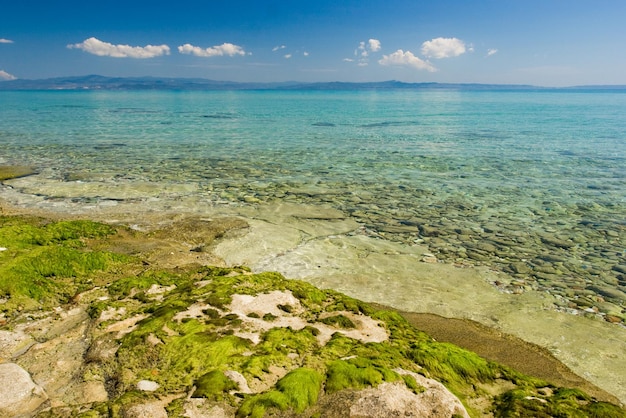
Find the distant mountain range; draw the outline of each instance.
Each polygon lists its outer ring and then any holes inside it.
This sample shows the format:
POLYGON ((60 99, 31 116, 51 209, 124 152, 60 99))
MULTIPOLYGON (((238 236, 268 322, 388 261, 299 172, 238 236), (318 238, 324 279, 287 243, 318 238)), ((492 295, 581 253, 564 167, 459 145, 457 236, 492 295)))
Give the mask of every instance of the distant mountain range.
POLYGON ((397 81, 371 82, 318 82, 314 83, 292 82, 269 83, 220 81, 198 78, 123 77, 109 77, 96 75, 63 77, 36 80, 20 79, 0 82, 0 90, 180 90, 191 91, 214 90, 334 90, 342 91, 351 90, 464 90, 494 90, 511 91, 534 90, 589 90, 626 91, 626 85, 606 85, 576 86, 561 88, 550 88, 527 85, 518 85, 459 83, 408 83, 397 81))

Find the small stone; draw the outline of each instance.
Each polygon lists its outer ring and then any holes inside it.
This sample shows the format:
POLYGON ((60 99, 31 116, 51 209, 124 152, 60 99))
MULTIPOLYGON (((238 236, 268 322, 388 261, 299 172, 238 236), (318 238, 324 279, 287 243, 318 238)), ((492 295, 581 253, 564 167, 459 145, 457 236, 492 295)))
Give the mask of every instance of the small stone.
POLYGON ((621 322, 621 318, 613 315, 606 315, 605 318, 606 321, 612 323, 619 323, 621 322))
POLYGON ((151 392, 156 391, 160 386, 159 384, 153 381, 145 380, 140 380, 137 384, 137 389, 142 391, 151 392))

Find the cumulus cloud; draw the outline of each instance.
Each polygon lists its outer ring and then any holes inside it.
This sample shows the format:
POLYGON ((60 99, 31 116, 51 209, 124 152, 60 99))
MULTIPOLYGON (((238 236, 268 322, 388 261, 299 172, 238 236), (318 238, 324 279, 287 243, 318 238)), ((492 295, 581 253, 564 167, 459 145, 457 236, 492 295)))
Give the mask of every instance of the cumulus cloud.
MULTIPOLYGON (((358 66, 368 66, 370 53, 380 51, 381 47, 381 42, 376 39, 369 39, 367 42, 363 41, 360 42, 358 47, 355 49, 354 54, 355 57, 359 57, 358 62, 358 66)), ((349 59, 344 59, 344 61, 352 62, 349 59)))
POLYGON ((286 59, 290 59, 292 56, 292 54, 285 54, 284 57, 286 59))
POLYGON ((3 70, 0 70, 0 80, 6 81, 15 80, 18 78, 11 74, 10 74, 3 70))
POLYGON ((15 42, 13 41, 8 39, 2 38, 0 38, 0 44, 10 44, 15 42))
POLYGON ((368 44, 369 44, 369 48, 372 52, 376 52, 380 50, 381 48, 381 43, 379 40, 375 39, 369 39, 368 44))
POLYGON ((271 50, 274 52, 278 51, 279 50, 284 49, 287 47, 284 45, 279 45, 281 46, 276 46, 271 50))
POLYGON ((405 66, 417 69, 418 70, 425 70, 431 72, 437 71, 437 69, 429 62, 421 59, 415 56, 412 52, 408 51, 404 52, 402 49, 398 49, 397 51, 389 55, 383 55, 383 58, 378 61, 380 65, 391 66, 405 66))
POLYGON ((224 43, 220 45, 207 48, 203 48, 189 44, 185 44, 178 47, 179 53, 184 54, 189 54, 201 57, 228 56, 232 57, 238 55, 242 56, 247 54, 246 53, 243 48, 237 45, 230 43, 224 43))
POLYGON ((439 59, 459 56, 466 52, 466 48, 465 44, 462 40, 455 38, 445 38, 439 37, 423 43, 421 51, 424 56, 439 59))
POLYGON ((148 45, 143 47, 124 45, 114 45, 110 43, 102 41, 94 37, 92 37, 80 43, 67 45, 67 47, 71 49, 76 48, 95 55, 102 56, 106 56, 118 58, 134 58, 143 59, 156 57, 170 54, 170 48, 166 45, 148 45))
POLYGON ((309 52, 305 51, 304 50, 303 54, 306 58, 307 57, 310 55, 309 52))
POLYGON ((346 62, 354 62, 354 59, 348 58, 344 58, 343 61, 346 62))
POLYGON ((491 56, 496 54, 497 53, 499 52, 497 51, 499 50, 491 48, 493 49, 488 49, 487 54, 487 56, 491 56))

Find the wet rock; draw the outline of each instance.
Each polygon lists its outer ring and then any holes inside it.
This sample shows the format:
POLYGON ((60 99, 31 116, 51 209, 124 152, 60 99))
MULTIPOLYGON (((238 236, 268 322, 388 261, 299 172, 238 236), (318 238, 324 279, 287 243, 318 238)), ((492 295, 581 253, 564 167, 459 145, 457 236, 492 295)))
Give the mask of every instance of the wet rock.
POLYGON ((612 267, 612 270, 623 274, 626 274, 626 265, 617 265, 612 267))
POLYGON ((488 257, 483 253, 475 250, 468 249, 466 253, 468 258, 478 261, 487 261, 488 257))
POLYGON ((565 249, 569 249, 577 245, 573 242, 563 240, 555 237, 547 236, 543 236, 542 235, 541 240, 544 244, 551 246, 565 249))
POLYGON ((521 274, 528 274, 533 270, 524 262, 514 262, 509 265, 509 267, 514 273, 521 274))
POLYGON ((37 174, 34 168, 30 166, 0 166, 0 181, 19 178, 37 174))
POLYGON ((587 290, 590 290, 608 299, 612 299, 616 301, 626 301, 626 294, 620 290, 598 285, 587 286, 587 290))
POLYGON ((31 413, 41 405, 48 398, 45 392, 41 387, 34 383, 29 373, 17 364, 11 363, 0 364, 0 416, 4 416, 8 417, 31 413))
POLYGON ((431 226, 425 225, 421 225, 420 224, 419 229, 421 235, 427 237, 435 237, 440 236, 441 232, 438 228, 431 226))

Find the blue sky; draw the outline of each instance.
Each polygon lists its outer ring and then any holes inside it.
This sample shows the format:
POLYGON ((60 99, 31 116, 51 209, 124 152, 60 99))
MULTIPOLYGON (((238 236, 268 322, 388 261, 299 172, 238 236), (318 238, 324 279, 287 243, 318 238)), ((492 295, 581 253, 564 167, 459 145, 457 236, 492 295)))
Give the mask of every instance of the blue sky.
POLYGON ((429 0, 353 0, 249 1, 243 0, 158 2, 154 1, 111 0, 106 2, 6 0, 0 7, 0 79, 24 78, 31 79, 77 75, 193 77, 238 81, 367 81, 398 80, 412 82, 506 83, 557 86, 588 84, 626 84, 626 0, 429 0))

